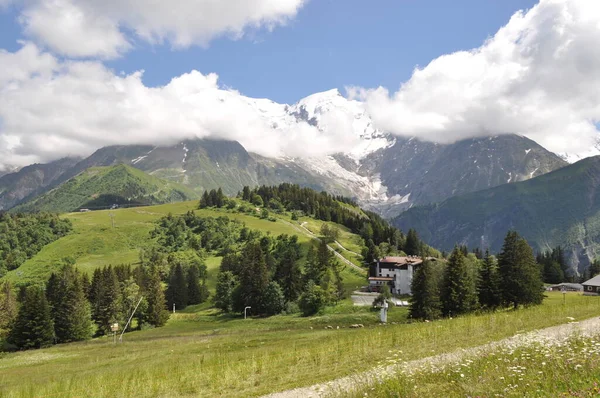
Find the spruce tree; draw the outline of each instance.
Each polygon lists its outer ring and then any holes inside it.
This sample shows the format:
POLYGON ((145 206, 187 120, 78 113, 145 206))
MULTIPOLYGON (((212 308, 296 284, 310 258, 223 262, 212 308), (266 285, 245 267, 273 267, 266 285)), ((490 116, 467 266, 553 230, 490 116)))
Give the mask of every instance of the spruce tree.
POLYGON ((441 299, 442 307, 442 312, 444 316, 453 316, 468 313, 476 309, 477 305, 477 293, 475 284, 467 265, 463 250, 459 247, 455 247, 449 259, 443 278, 441 299))
POLYGON ((422 264, 416 267, 411 285, 412 295, 409 311, 409 317, 414 319, 429 320, 438 319, 441 315, 441 309, 439 285, 439 281, 432 261, 424 261, 422 264))
POLYGON ((205 301, 207 297, 207 293, 205 284, 201 285, 200 282, 200 271, 196 265, 191 265, 187 271, 187 279, 188 301, 189 305, 199 304, 205 301))
POLYGON ((89 339, 92 335, 92 324, 91 319, 90 306, 85 296, 80 273, 71 265, 66 265, 56 274, 52 274, 47 284, 46 294, 51 310, 56 339, 57 343, 64 343, 89 339))
POLYGON ((496 262, 488 250, 486 250, 480 271, 480 275, 478 283, 479 297, 479 301, 481 306, 488 309, 497 309, 502 303, 502 298, 501 281, 500 276, 496 262))
POLYGON ((113 267, 109 266, 102 269, 97 276, 96 272, 92 280, 91 295, 93 300, 92 305, 92 318, 97 327, 97 334, 100 335, 110 334, 112 323, 122 323, 123 314, 122 313, 122 300, 119 282, 113 267))
POLYGON ((543 285, 540 270, 536 262, 531 248, 524 239, 520 237, 516 231, 509 231, 505 239, 502 251, 498 257, 498 265, 502 283, 502 293, 504 305, 509 305, 516 309, 520 305, 525 305, 540 304, 543 300, 543 285))
POLYGON ((416 231, 413 229, 409 229, 408 233, 406 237, 406 242, 404 247, 404 251, 407 255, 411 256, 415 256, 420 254, 421 248, 421 243, 416 231))
POLYGON ((147 303, 146 310, 143 314, 143 322, 156 327, 164 326, 169 318, 169 313, 166 309, 166 302, 165 295, 159 271, 156 265, 151 264, 145 278, 144 291, 144 295, 147 303))
POLYGON ((44 291, 38 287, 32 286, 25 290, 24 298, 13 326, 9 334, 8 341, 23 350, 27 349, 42 348, 52 345, 54 341, 54 327, 50 311, 50 307, 46 298, 44 291))
POLYGON ((264 297, 264 293, 269 282, 269 278, 267 266, 261 246, 258 241, 252 241, 247 243, 242 252, 242 257, 244 260, 244 264, 240 271, 239 279, 240 283, 239 301, 237 302, 236 309, 241 310, 246 306, 251 306, 254 313, 263 314, 265 308, 264 297))
POLYGON ((8 330, 11 326, 16 318, 18 311, 18 307, 16 295, 10 282, 9 281, 5 281, 0 283, 0 330, 8 330))
POLYGON ((186 276, 182 266, 178 263, 172 268, 167 291, 168 308, 172 308, 175 304, 175 308, 181 310, 188 306, 188 289, 186 276))

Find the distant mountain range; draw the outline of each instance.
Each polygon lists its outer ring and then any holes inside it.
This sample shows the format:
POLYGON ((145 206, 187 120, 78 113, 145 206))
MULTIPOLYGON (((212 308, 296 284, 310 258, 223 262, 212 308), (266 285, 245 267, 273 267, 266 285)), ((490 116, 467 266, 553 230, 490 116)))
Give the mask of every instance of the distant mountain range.
MULTIPOLYGON (((560 240, 560 233, 543 239, 529 233, 533 224, 550 222, 542 218, 526 225, 513 220, 504 222, 492 221, 482 230, 475 221, 464 224, 460 220, 462 198, 470 198, 469 194, 497 187, 493 198, 482 198, 475 194, 476 200, 509 203, 516 209, 521 209, 521 198, 512 191, 522 181, 539 181, 539 177, 563 168, 570 163, 525 137, 512 134, 469 139, 445 145, 389 135, 375 128, 362 103, 344 98, 335 90, 309 96, 293 105, 283 105, 267 100, 242 97, 272 129, 285 131, 296 123, 308 123, 325 135, 333 134, 328 123, 330 114, 346 114, 351 122, 348 138, 354 145, 346 151, 329 156, 265 157, 249 151, 240 142, 212 139, 191 139, 172 145, 128 145, 103 147, 87 158, 64 158, 45 164, 34 164, 0 176, 0 210, 32 211, 37 210, 66 211, 96 203, 95 198, 133 197, 153 203, 195 197, 205 190, 221 187, 226 194, 234 196, 243 186, 272 185, 287 182, 354 198, 365 208, 376 211, 388 218, 399 216, 395 223, 405 229, 413 225, 431 245, 446 248, 462 240, 472 246, 485 244, 497 249, 507 227, 519 226, 539 248, 548 248, 554 244, 567 243, 573 247, 573 258, 583 263, 594 251, 588 243, 576 245, 569 239, 560 240), (137 176, 135 195, 117 180, 131 181, 137 176), (97 167, 128 166, 99 172, 97 167)), ((553 194, 563 207, 578 212, 584 207, 573 208, 566 196, 553 194)), ((468 211, 478 211, 481 218, 496 217, 484 212, 479 204, 468 211)), ((223 101, 233 100, 227 91, 219 91, 223 101)), ((585 195, 583 184, 573 191, 573 195, 585 195)), ((562 189, 559 182, 542 179, 557 189, 562 189)), ((586 233, 577 237, 591 236, 587 226, 586 233)), ((573 220, 584 216, 576 213, 573 220)), ((550 217, 546 212, 539 217, 550 217)), ((502 209, 509 213, 510 206, 502 209)))
POLYGON ((562 245, 568 254, 570 263, 574 270, 583 271, 593 259, 600 255, 600 156, 589 158, 547 174, 527 181, 503 185, 490 189, 453 197, 441 203, 411 208, 393 220, 393 224, 401 229, 415 228, 427 243, 441 250, 451 250, 455 243, 497 251, 501 249, 504 236, 508 230, 514 229, 524 236, 535 249, 543 251, 562 245))

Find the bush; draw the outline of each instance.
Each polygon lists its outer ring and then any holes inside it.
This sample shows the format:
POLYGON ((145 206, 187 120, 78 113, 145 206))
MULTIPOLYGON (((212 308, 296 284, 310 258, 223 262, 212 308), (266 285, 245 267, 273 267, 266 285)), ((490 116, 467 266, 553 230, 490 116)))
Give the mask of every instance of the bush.
POLYGON ((312 280, 307 285, 306 291, 301 295, 298 304, 301 311, 304 316, 309 316, 315 314, 325 307, 327 303, 327 294, 321 287, 316 285, 312 280))

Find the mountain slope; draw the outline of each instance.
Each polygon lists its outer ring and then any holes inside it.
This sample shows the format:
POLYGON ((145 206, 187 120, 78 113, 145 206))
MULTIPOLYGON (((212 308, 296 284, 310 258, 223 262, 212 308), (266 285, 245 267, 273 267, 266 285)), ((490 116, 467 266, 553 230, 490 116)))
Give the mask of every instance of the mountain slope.
POLYGON ((600 156, 587 159, 548 174, 523 182, 503 185, 490 189, 451 198, 439 204, 411 208, 392 221, 394 225, 404 229, 415 228, 426 242, 440 249, 449 250, 457 243, 472 247, 490 248, 495 251, 500 251, 506 231, 513 229, 523 235, 536 250, 546 250, 561 245, 566 248, 570 258, 570 263, 574 270, 583 271, 590 261, 600 254, 600 156))
POLYGON ((548 151, 533 141, 521 136, 512 135, 469 139, 446 145, 424 142, 413 139, 397 139, 394 145, 370 156, 364 161, 360 171, 367 175, 378 176, 386 190, 387 201, 376 203, 374 207, 388 216, 394 216, 415 205, 421 205, 438 202, 453 196, 481 190, 512 182, 523 181, 563 167, 568 164, 558 156, 548 151))
MULTIPOLYGON (((158 177, 185 185, 199 193, 207 189, 222 187, 226 194, 235 194, 245 185, 277 185, 284 182, 294 183, 335 194, 354 197, 364 206, 391 217, 413 206, 441 201, 451 196, 484 189, 508 182, 520 181, 554 170, 568 163, 524 137, 513 135, 466 140, 447 145, 443 145, 392 136, 376 129, 362 102, 346 99, 336 89, 314 94, 293 105, 286 105, 263 99, 240 97, 265 123, 266 129, 273 129, 275 133, 287 134, 307 125, 316 127, 326 140, 345 152, 328 156, 316 155, 308 150, 294 157, 285 156, 269 158, 247 151, 239 142, 214 139, 191 139, 172 145, 143 145, 111 146, 100 149, 47 183, 35 180, 31 182, 25 195, 21 192, 23 185, 5 187, 4 195, 11 198, 3 205, 0 197, 0 207, 9 208, 21 202, 27 196, 46 192, 91 167, 127 164, 158 177), (336 121, 348 121, 342 132, 336 121)), ((220 92, 223 102, 235 100, 226 92, 220 92)))
POLYGON ((118 165, 107 167, 92 167, 56 188, 37 198, 14 208, 13 211, 35 211, 68 212, 74 211, 80 208, 105 208, 115 204, 125 205, 142 204, 158 204, 191 199, 198 197, 195 193, 186 187, 154 177, 134 168, 124 165, 118 165))
POLYGON ((73 158, 65 158, 46 164, 36 164, 25 167, 17 172, 4 175, 0 179, 0 210, 5 209, 9 209, 28 197, 36 195, 43 191, 45 188, 50 186, 68 170, 78 163, 79 159, 73 158))

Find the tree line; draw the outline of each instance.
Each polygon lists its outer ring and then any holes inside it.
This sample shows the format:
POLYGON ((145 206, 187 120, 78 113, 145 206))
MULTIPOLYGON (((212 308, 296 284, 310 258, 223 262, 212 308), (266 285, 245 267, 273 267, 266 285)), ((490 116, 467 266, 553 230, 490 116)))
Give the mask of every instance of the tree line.
POLYGON ((61 219, 58 215, 46 213, 30 214, 9 214, 4 212, 0 214, 0 235, 2 238, 0 241, 0 278, 4 276, 7 272, 17 268, 40 251, 46 245, 68 234, 72 229, 72 225, 69 219, 61 219))
POLYGON ((542 304, 544 296, 543 291, 542 273, 531 248, 527 242, 514 231, 510 231, 506 236, 502 250, 496 258, 486 251, 480 260, 472 253, 465 255, 465 249, 457 246, 450 255, 447 262, 426 260, 421 265, 416 267, 412 283, 412 297, 408 316, 414 319, 431 320, 443 317, 450 317, 468 313, 478 310, 493 310, 503 307, 516 307, 542 304))

